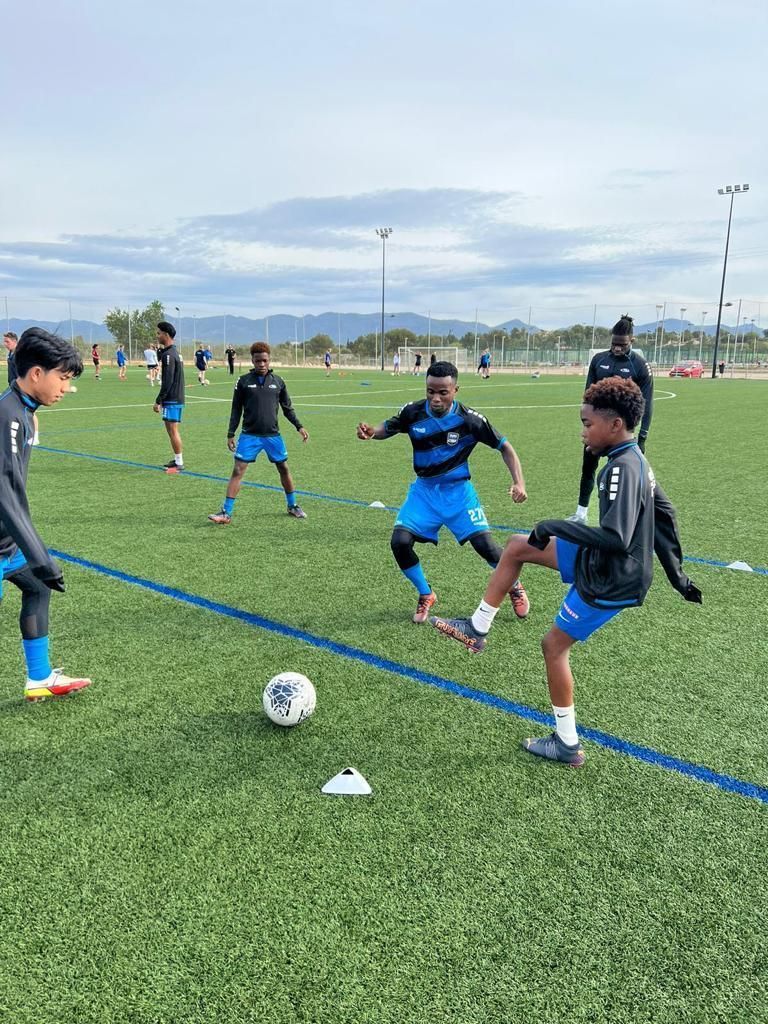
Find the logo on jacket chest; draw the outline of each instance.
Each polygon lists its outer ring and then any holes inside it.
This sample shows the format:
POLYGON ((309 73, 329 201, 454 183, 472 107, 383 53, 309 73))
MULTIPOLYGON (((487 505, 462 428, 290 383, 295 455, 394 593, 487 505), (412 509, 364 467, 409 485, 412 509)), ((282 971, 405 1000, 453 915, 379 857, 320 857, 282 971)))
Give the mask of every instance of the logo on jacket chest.
POLYGON ((454 446, 459 443, 460 437, 460 433, 453 431, 449 431, 446 436, 446 443, 450 446, 454 446))

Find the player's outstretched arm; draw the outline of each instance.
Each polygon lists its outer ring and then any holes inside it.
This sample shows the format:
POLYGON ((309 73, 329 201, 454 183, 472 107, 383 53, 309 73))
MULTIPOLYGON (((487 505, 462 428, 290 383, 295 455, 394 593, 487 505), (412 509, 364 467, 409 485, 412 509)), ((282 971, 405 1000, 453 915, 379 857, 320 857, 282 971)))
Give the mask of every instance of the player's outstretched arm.
POLYGON ((506 440, 500 450, 501 456, 510 473, 513 482, 510 488, 509 493, 514 503, 521 503, 527 501, 527 492, 520 460, 513 446, 506 440))
POLYGON ((357 425, 357 438, 361 440, 381 440, 387 437, 384 423, 379 424, 378 426, 374 427, 366 423, 362 422, 357 425))

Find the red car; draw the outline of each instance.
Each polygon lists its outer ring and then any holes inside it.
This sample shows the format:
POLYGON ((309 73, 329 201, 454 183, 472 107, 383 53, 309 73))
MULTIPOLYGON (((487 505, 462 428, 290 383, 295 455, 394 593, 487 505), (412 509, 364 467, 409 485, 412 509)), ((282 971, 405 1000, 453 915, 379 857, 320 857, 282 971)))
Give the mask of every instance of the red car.
POLYGON ((687 360, 672 367, 669 373, 669 377, 678 377, 701 378, 703 375, 703 365, 700 361, 694 360, 687 360))

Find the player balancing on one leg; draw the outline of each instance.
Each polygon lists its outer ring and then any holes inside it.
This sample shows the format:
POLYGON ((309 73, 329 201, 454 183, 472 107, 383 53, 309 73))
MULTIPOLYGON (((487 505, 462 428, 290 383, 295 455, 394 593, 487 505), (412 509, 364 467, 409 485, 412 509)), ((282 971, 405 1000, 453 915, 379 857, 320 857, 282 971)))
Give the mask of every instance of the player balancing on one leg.
MULTIPOLYGON (((520 460, 511 444, 494 429, 484 416, 456 401, 458 371, 452 363, 439 361, 430 366, 426 379, 426 399, 407 404, 394 416, 375 427, 363 422, 357 426, 357 437, 362 440, 383 440, 399 433, 407 433, 413 447, 413 463, 416 479, 411 485, 405 502, 398 512, 390 545, 398 566, 418 592, 418 604, 412 622, 425 623, 436 598, 414 550, 415 542, 437 544, 440 527, 447 526, 461 545, 468 541, 479 555, 495 569, 503 551, 492 537, 481 502, 470 480, 468 458, 479 442, 499 451, 513 479, 509 492, 515 503, 525 502, 527 495, 520 460)), ((524 619, 530 610, 527 595, 515 576, 507 588, 516 616, 524 619)))
POLYGON ((185 385, 183 364, 174 342, 176 331, 171 323, 164 321, 157 324, 156 337, 161 346, 159 356, 162 375, 161 388, 157 395, 153 408, 156 413, 161 413, 173 452, 174 458, 163 466, 166 473, 175 474, 183 472, 184 467, 182 443, 179 428, 182 419, 185 401, 185 385))
POLYGON ((0 397, 0 471, 3 481, 0 491, 0 598, 3 581, 7 579, 21 591, 20 629, 27 672, 25 697, 29 702, 66 695, 90 686, 91 679, 66 676, 61 668, 53 669, 49 659, 48 621, 51 590, 64 591, 62 572, 32 524, 26 492, 26 480, 33 435, 33 414, 40 405, 53 406, 69 389, 71 380, 83 372, 81 357, 69 342, 40 328, 30 328, 22 334, 15 352, 17 379, 0 397))
POLYGON ((525 563, 536 564, 557 570, 570 589, 542 645, 556 729, 549 737, 524 739, 523 745, 530 753, 577 767, 586 759, 576 731, 570 651, 575 641, 584 641, 623 609, 642 604, 652 580, 654 549, 672 585, 689 601, 701 604, 702 594, 682 570, 682 554, 674 509, 658 484, 632 433, 643 414, 644 400, 635 382, 612 377, 588 387, 581 410, 582 440, 595 454, 609 459, 599 476, 600 524, 597 528, 566 520, 546 520, 537 524, 527 540, 516 536, 510 540, 482 600, 471 619, 446 620, 434 617, 429 621, 445 635, 462 643, 470 652, 481 653, 509 581, 518 578, 525 563))
POLYGON ((287 464, 288 452, 278 428, 278 407, 301 436, 303 442, 308 442, 309 435, 298 419, 283 379, 270 370, 270 345, 263 342, 257 342, 250 346, 253 369, 238 379, 233 396, 227 440, 228 448, 235 454, 235 462, 221 510, 208 516, 209 521, 222 525, 231 523, 234 504, 241 487, 243 477, 249 465, 254 462, 262 450, 276 467, 285 493, 288 515, 298 519, 306 519, 306 514, 297 503, 293 480, 287 464), (242 431, 236 445, 234 438, 242 417, 242 431))

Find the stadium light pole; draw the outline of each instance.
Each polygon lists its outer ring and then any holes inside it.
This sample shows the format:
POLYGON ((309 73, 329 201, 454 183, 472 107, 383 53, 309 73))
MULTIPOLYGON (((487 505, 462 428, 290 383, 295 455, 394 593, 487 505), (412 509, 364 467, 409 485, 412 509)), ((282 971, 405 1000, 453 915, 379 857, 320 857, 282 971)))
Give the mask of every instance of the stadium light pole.
POLYGON ((385 369, 385 327, 384 323, 385 315, 385 264, 386 242, 389 237, 392 233, 392 227, 386 228, 376 228, 376 235, 382 239, 382 292, 381 315, 381 335, 382 339, 381 348, 381 363, 380 368, 383 373, 385 369))
POLYGON ((181 346, 182 333, 181 326, 181 311, 179 305, 174 307, 178 315, 178 328, 177 332, 178 336, 178 346, 180 352, 181 346))
POLYGON ((678 351, 677 364, 680 365, 681 355, 681 351, 685 321, 683 319, 683 315, 686 311, 688 307, 680 307, 680 321, 681 319, 678 346, 678 351))
POLYGON ((703 339, 705 322, 708 312, 702 312, 702 324, 700 334, 699 361, 700 362, 702 361, 703 343, 703 339))
POLYGON ((656 328, 654 342, 654 361, 658 366, 658 361, 660 356, 659 349, 659 330, 660 318, 663 307, 663 304, 656 304, 656 328))
POLYGON ((718 195, 730 195, 730 199, 728 223, 719 303, 718 310, 718 317, 715 336, 711 377, 715 380, 717 367, 717 360, 723 303, 724 289, 726 273, 734 195, 738 193, 749 191, 749 184, 742 184, 733 186, 729 185, 718 189, 718 195))

